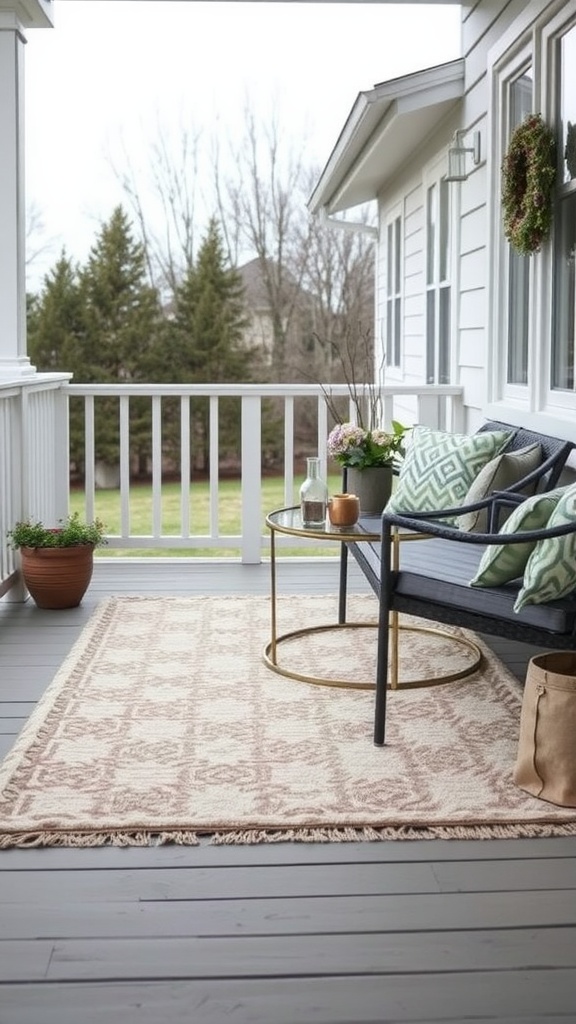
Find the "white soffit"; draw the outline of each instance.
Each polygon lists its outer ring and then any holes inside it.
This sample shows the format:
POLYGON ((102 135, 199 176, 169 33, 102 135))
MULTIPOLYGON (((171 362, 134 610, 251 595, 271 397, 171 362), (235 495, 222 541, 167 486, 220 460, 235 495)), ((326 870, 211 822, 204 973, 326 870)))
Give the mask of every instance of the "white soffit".
POLYGON ((433 133, 437 125, 462 98, 464 90, 464 60, 460 59, 380 84, 371 91, 360 92, 336 144, 307 205, 312 215, 323 208, 331 215, 374 199, 387 179, 391 178, 413 154, 433 133))
POLYGON ((8 16, 8 12, 13 13, 24 28, 40 28, 53 27, 54 21, 53 0, 0 0, 0 18, 3 12, 8 16))

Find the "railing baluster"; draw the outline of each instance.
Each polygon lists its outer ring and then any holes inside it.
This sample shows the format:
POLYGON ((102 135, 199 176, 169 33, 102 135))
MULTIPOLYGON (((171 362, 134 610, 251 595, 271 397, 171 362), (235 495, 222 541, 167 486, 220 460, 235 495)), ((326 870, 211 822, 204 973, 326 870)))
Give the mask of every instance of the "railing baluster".
POLYGON ((261 559, 262 534, 261 495, 261 397, 242 397, 241 466, 242 494, 242 524, 241 531, 242 539, 241 556, 244 563, 259 563, 261 559))
POLYGON ((130 443, 129 416, 129 395, 121 395, 119 411, 120 437, 120 482, 121 514, 121 535, 123 539, 130 537, 130 443))
POLYGON ((211 538, 219 537, 218 499, 219 481, 219 424, 218 419, 219 407, 218 396, 211 396, 209 400, 209 526, 209 533, 211 538))
POLYGON ((162 400, 159 395, 154 395, 152 399, 152 500, 153 504, 152 527, 152 533, 155 539, 159 539, 162 534, 162 455, 161 404, 162 400))
POLYGON ((95 513, 95 437, 94 414, 94 395, 87 395, 85 399, 84 416, 85 441, 84 445, 85 459, 85 470, 84 474, 85 484, 85 515, 89 521, 93 520, 95 513))
POLYGON ((180 400, 180 508, 182 537, 186 538, 190 536, 190 490, 191 470, 190 447, 190 399, 188 395, 183 395, 180 400))
POLYGON ((284 505, 289 506, 293 503, 294 487, 294 398, 290 396, 285 398, 284 421, 284 505))

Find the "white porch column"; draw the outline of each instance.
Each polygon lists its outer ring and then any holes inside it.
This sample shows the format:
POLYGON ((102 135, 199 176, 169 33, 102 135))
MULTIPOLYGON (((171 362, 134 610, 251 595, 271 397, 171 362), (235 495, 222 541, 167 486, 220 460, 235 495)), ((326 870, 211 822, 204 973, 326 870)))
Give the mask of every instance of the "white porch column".
POLYGON ((25 4, 18 0, 0 0, 0 284, 0 379, 17 379, 34 373, 26 353, 25 231, 24 146, 24 49, 25 45, 24 26, 37 27, 48 27, 52 25, 50 4, 45 0, 30 0, 25 4))

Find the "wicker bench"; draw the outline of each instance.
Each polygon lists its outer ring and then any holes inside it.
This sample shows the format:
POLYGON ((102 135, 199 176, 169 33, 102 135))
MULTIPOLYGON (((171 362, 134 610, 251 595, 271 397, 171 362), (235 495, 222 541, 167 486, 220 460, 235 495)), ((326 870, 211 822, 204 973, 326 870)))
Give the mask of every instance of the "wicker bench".
MULTIPOLYGON (((388 686, 388 623, 391 610, 406 613, 437 622, 457 625, 481 633, 511 638, 549 648, 576 649, 576 598, 571 595, 559 601, 538 605, 529 605, 517 613, 512 609, 522 582, 518 580, 500 587, 478 588, 469 585, 487 545, 503 543, 503 535, 464 532, 435 520, 454 512, 458 514, 478 508, 488 508, 493 515, 492 523, 498 522, 498 508, 510 501, 522 500, 517 492, 524 490, 528 477, 507 491, 463 509, 405 515, 384 512, 381 521, 381 544, 347 545, 380 600, 374 743, 382 746, 385 736, 386 697, 388 686), (428 534, 428 539, 420 543, 401 545, 400 564, 396 571, 391 564, 392 535, 396 529, 428 534)), ((512 442, 517 449, 537 440, 542 446, 545 461, 529 479, 535 479, 539 490, 549 490, 557 484, 573 444, 520 429, 512 442)), ((506 543, 518 543, 576 532, 576 522, 566 526, 506 536, 506 543)), ((483 429, 506 428, 505 424, 489 423, 483 429)))

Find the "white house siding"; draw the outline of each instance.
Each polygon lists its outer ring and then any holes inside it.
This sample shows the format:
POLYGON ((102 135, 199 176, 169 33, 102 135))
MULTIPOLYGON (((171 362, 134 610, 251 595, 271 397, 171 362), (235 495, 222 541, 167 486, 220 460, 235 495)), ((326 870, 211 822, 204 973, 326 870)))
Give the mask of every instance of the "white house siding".
POLYGON ((403 337, 402 370, 400 376, 403 383, 422 383, 420 366, 421 362, 422 340, 425 327, 424 308, 422 299, 424 284, 424 266, 423 251, 424 233, 423 184, 419 182, 406 197, 404 203, 403 246, 404 285, 403 308, 403 337))
POLYGON ((458 264, 456 268, 456 286, 458 290, 458 312, 455 337, 458 369, 457 382, 465 388, 464 401, 468 429, 474 429, 485 418, 483 413, 488 400, 488 337, 490 293, 488 271, 488 166, 490 85, 487 68, 489 50, 511 25, 526 4, 521 0, 504 3, 500 0, 480 0, 476 4, 463 5, 462 24, 462 52, 465 59, 465 91, 461 109, 461 126, 469 131, 479 130, 481 134, 481 162, 470 174, 466 181, 452 186, 460 191, 458 264))
MULTIPOLYGON (((402 262, 403 284, 402 319, 402 359, 400 369, 385 367, 385 382, 419 385, 425 383, 426 317, 425 273, 425 196, 426 192, 425 169, 435 166, 446 154, 448 145, 458 124, 452 116, 435 133, 433 139, 426 140, 420 150, 421 162, 412 161, 394 181, 388 181, 378 198, 379 216, 379 236, 376 265, 376 340, 380 347, 377 357, 380 366, 386 325, 387 224, 398 215, 402 220, 402 262)), ((405 406, 398 405, 398 415, 407 423, 415 422, 417 412, 415 401, 406 397, 405 406)))
POLYGON ((486 196, 486 167, 484 161, 473 171, 465 182, 452 184, 452 190, 460 190, 460 204, 459 221, 456 228, 458 234, 454 297, 456 305, 455 327, 456 383, 466 383, 464 401, 469 428, 474 429, 486 400, 486 363, 485 354, 487 314, 487 302, 486 225, 487 219, 486 196), (469 220, 475 224, 476 230, 468 228, 469 220), (474 337, 475 345, 470 344, 470 337, 474 337), (470 350, 474 353, 472 362, 469 355, 470 350))
POLYGON ((481 160, 477 167, 472 168, 466 181, 452 184, 454 260, 452 282, 453 330, 452 382, 465 388, 465 416, 467 429, 474 429, 484 418, 489 399, 489 343, 498 348, 500 338, 490 339, 489 213, 488 208, 491 177, 497 198, 500 170, 492 165, 495 158, 489 151, 491 145, 489 52, 522 15, 525 22, 527 7, 532 9, 535 17, 548 7, 546 3, 528 5, 524 0, 480 0, 462 6, 462 53, 465 59, 465 90, 457 115, 446 122, 428 143, 415 152, 409 168, 410 176, 402 180, 388 181, 379 196, 380 241, 378 246, 377 337, 383 340, 386 302, 386 226, 392 211, 403 210, 403 357, 400 371, 386 370, 386 380, 408 384, 421 383, 425 380, 425 214, 426 176, 430 167, 447 152, 455 128, 481 132, 481 160))

